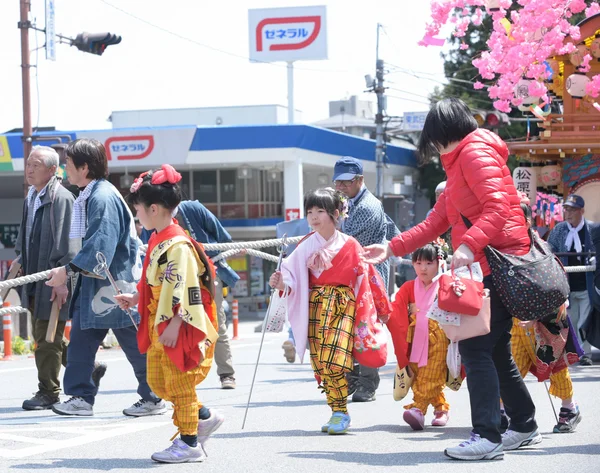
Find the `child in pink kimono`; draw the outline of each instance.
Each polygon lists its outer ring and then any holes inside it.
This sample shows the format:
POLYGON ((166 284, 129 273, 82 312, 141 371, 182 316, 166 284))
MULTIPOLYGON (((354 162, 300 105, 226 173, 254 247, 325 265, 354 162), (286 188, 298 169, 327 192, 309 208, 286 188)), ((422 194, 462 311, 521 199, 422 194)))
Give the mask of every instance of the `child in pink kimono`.
POLYGON ((343 198, 341 194, 330 188, 308 192, 304 200, 305 213, 309 224, 313 230, 283 262, 280 271, 273 274, 270 279, 270 286, 289 293, 288 306, 295 309, 288 314, 296 342, 297 355, 302 359, 308 341, 311 364, 316 376, 322 383, 332 415, 328 422, 322 426, 321 431, 331 434, 345 434, 350 426, 350 417, 347 410, 348 387, 345 374, 353 369, 353 353, 369 353, 378 359, 372 363, 382 366, 385 362, 386 355, 384 347, 372 342, 366 326, 355 322, 363 320, 366 312, 376 313, 383 318, 392 311, 382 281, 375 269, 361 261, 362 247, 355 239, 338 231, 337 226, 345 211, 343 198))
POLYGON ((392 337, 399 369, 407 367, 414 378, 412 385, 413 402, 404 407, 403 419, 414 430, 423 430, 425 425, 425 415, 430 404, 434 409, 433 426, 445 426, 449 419, 449 406, 443 393, 447 378, 447 365, 446 361, 449 342, 443 330, 437 321, 428 318, 427 314, 438 292, 438 282, 436 278, 440 264, 447 256, 441 246, 443 239, 435 244, 429 244, 416 250, 412 255, 413 266, 417 275, 416 279, 405 282, 396 294, 393 304, 393 313, 387 325, 392 337))

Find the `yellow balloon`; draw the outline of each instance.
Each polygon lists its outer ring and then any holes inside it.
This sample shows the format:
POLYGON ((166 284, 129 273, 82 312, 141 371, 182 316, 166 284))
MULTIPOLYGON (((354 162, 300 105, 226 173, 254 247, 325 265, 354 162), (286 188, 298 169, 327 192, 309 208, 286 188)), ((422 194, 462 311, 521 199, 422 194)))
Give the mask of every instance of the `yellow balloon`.
POLYGON ((511 28, 512 26, 510 22, 507 18, 502 18, 500 21, 500 22, 504 27, 506 31, 507 35, 510 35, 511 28))

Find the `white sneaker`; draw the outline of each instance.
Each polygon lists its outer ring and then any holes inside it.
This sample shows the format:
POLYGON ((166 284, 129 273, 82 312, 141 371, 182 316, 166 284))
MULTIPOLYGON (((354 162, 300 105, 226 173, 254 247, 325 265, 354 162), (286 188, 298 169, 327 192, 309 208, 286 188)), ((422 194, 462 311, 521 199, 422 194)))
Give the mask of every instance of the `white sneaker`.
POLYGON ((198 426, 198 441, 203 448, 210 435, 216 431, 220 427, 224 421, 224 416, 218 411, 210 408, 210 418, 203 420, 199 419, 198 426))
POLYGON ((157 401, 159 402, 147 401, 141 399, 130 407, 123 410, 123 415, 138 417, 164 414, 167 410, 166 403, 162 400, 157 401))
POLYGON ((461 443, 456 447, 448 448, 444 451, 445 455, 451 458, 461 460, 502 460, 504 455, 502 443, 493 443, 486 439, 481 437, 477 434, 472 433, 470 439, 461 443))
POLYGON ((157 462, 166 463, 200 462, 206 459, 206 456, 203 452, 201 446, 191 447, 178 438, 174 440, 173 444, 165 450, 152 454, 151 459, 157 462))
POLYGON ((542 441, 542 437, 539 433, 537 428, 531 432, 523 433, 508 429, 502 436, 502 442, 505 450, 515 450, 521 447, 526 446, 534 445, 539 443, 542 441))
POLYGON ((54 413, 62 415, 91 416, 93 416, 93 406, 80 397, 74 396, 65 402, 53 404, 51 408, 54 413))

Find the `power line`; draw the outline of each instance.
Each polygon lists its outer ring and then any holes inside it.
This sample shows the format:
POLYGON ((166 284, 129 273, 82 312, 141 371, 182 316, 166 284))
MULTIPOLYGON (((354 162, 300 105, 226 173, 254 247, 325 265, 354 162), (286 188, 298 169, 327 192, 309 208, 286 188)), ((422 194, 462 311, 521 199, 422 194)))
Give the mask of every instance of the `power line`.
POLYGON ((390 95, 388 93, 387 97, 391 98, 395 98, 395 99, 407 101, 423 104, 430 106, 430 102, 426 102, 412 99, 390 95))
MULTIPOLYGON (((287 64, 283 64, 252 59, 247 56, 224 50, 188 37, 151 22, 113 4, 106 0, 97 0, 102 3, 138 21, 158 30, 182 40, 218 53, 220 53, 237 59, 241 59, 247 62, 251 62, 264 64, 280 68, 287 68, 287 64)), ((307 68, 294 66, 294 70, 298 70, 324 73, 359 73, 358 69, 351 70, 329 69, 321 69, 307 68)))

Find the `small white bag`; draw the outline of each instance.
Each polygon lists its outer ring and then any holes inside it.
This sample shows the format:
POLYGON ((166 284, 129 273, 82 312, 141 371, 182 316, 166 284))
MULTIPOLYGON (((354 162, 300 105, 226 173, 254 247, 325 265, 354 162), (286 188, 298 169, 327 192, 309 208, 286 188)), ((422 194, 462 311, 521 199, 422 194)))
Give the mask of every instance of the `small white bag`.
POLYGON ((287 311, 287 287, 283 292, 283 296, 280 295, 280 291, 274 291, 269 305, 265 319, 266 329, 267 332, 280 333, 283 329, 285 324, 287 311))

